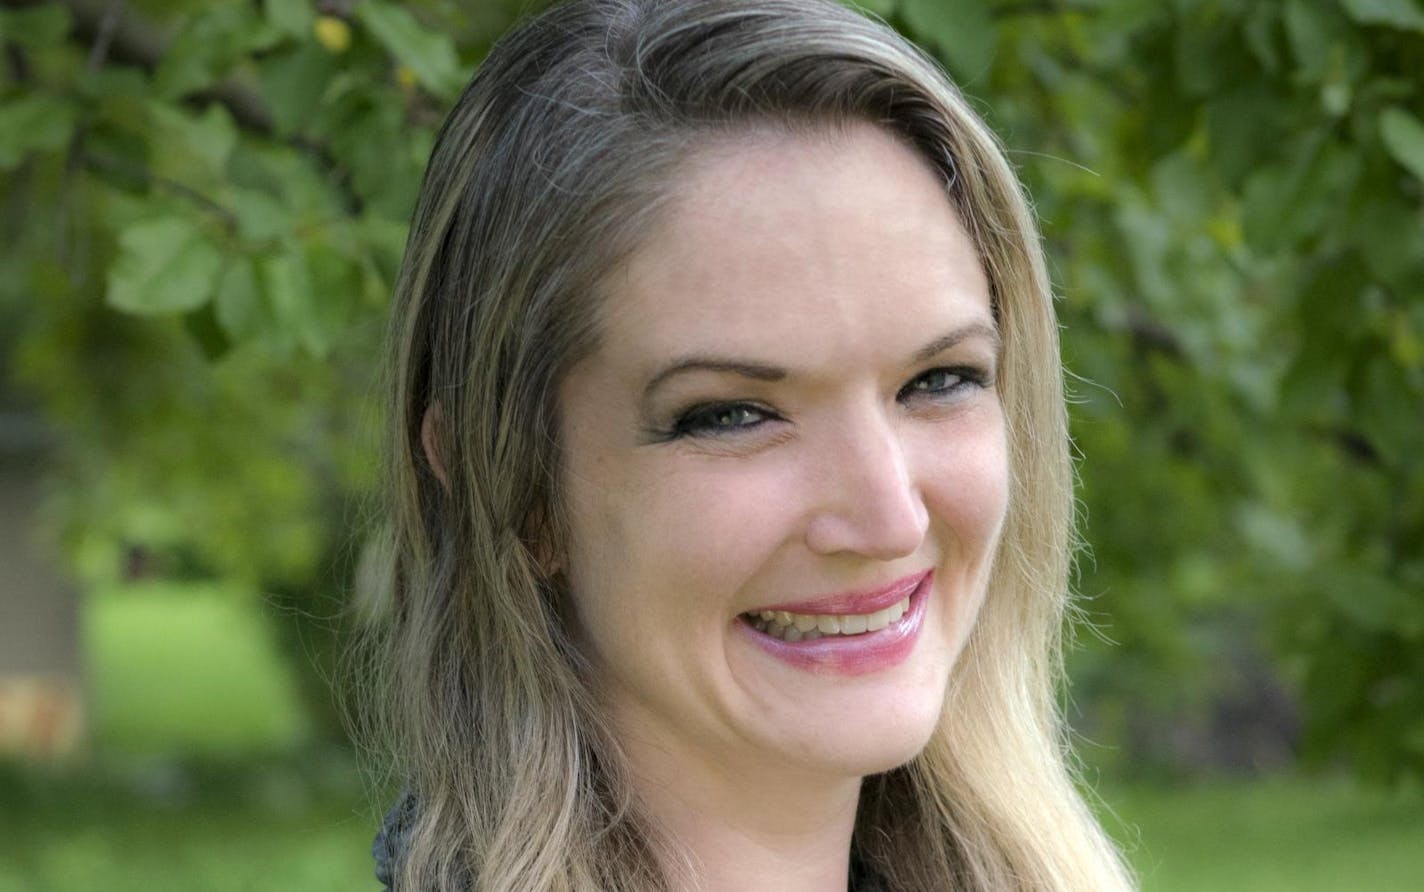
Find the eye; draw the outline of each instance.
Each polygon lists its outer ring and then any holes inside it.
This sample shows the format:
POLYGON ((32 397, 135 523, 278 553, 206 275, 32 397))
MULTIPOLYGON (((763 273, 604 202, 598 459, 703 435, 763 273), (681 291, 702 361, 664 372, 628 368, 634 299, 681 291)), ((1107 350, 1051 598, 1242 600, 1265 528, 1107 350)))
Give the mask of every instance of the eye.
POLYGON ((768 412, 746 403, 725 403, 695 407, 682 414, 674 425, 673 434, 677 436, 718 436, 743 432, 757 427, 774 417, 768 412))
POLYGON ((899 399, 903 400, 917 398, 935 399, 958 393, 967 387, 983 387, 987 381, 987 375, 982 371, 967 367, 946 368, 942 367, 929 370, 910 381, 900 392, 899 399))

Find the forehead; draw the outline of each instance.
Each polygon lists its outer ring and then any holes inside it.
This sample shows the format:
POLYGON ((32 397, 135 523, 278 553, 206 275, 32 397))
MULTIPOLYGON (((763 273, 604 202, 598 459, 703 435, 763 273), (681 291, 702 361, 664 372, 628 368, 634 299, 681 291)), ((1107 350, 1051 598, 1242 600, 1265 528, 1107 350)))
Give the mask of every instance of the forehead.
POLYGON ((699 147, 684 166, 652 234, 605 284, 600 327, 609 347, 667 352, 685 347, 690 340, 709 349, 732 347, 775 351, 828 334, 886 332, 886 314, 896 314, 904 335, 924 335, 923 325, 992 320, 983 269, 939 175, 923 157, 890 132, 868 123, 812 132, 769 128, 715 139, 699 147))

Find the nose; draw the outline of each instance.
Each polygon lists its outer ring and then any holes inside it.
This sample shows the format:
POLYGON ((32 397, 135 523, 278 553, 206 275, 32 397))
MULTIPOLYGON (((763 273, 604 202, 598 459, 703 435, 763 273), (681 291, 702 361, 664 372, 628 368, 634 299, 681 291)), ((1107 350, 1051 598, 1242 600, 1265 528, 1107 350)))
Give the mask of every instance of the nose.
POLYGON ((806 533, 807 546, 819 554, 852 553, 881 560, 892 560, 916 553, 926 535, 929 521, 928 512, 915 481, 903 437, 889 418, 877 417, 872 420, 861 419, 843 426, 818 446, 823 452, 815 463, 815 497, 806 533))

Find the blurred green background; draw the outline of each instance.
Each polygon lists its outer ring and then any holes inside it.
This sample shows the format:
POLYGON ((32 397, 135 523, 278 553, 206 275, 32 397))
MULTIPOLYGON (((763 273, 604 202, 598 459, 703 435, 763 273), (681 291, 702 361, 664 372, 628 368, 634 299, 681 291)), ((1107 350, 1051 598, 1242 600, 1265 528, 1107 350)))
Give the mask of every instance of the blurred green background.
MULTIPOLYGON (((440 119, 491 42, 533 1, 323 0, 4 2, 0 6, 0 749, 0 890, 374 889, 367 847, 388 788, 361 773, 338 712, 340 646, 365 609, 359 571, 373 524, 380 413, 377 373, 385 309, 422 167, 440 119)), ((879 0, 863 4, 939 57, 1002 137, 1034 196, 1060 296, 1086 543, 1074 585, 1084 597, 1065 700, 1106 819, 1152 890, 1414 889, 1424 875, 1424 3, 1419 0, 879 0)))

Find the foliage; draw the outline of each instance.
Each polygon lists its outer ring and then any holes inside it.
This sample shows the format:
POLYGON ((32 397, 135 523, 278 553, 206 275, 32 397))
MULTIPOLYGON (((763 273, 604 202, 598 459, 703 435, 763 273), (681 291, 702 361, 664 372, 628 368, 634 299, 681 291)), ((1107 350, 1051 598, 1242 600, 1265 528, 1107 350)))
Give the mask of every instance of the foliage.
POLYGON ((1034 148, 1020 159, 1038 204, 1062 294, 1067 360, 1079 375, 1074 432, 1083 457, 1084 508, 1096 560, 1085 564, 1080 582, 1090 613, 1122 647, 1085 655, 1081 672, 1101 704, 1116 697, 1132 705, 1124 716, 1252 709, 1251 687, 1262 684, 1250 653, 1266 642, 1281 676, 1305 698, 1305 755, 1319 759, 1342 756, 1368 776, 1383 778, 1424 770, 1424 368, 1424 182, 1418 174, 1420 117, 1424 117, 1424 28, 1413 3, 1179 0, 1171 3, 1094 2, 1002 17, 999 52, 979 91, 1009 145, 1034 148))
MULTIPOLYGON (((1086 724, 1135 760, 1163 755, 1141 723, 1209 717, 1276 678, 1304 698, 1307 755, 1346 759, 1370 777, 1424 773, 1424 230, 1424 15, 1418 0, 876 0, 864 4, 939 55, 1004 137, 1035 196, 1061 295, 1067 357, 1075 373, 1074 435, 1083 457, 1083 506, 1094 554, 1080 572, 1088 615, 1118 646, 1088 645, 1074 663, 1086 724)), ((8 56, 0 92, 0 348, 66 441, 53 507, 89 580, 111 579, 135 545, 168 561, 168 571, 231 578, 280 594, 302 616, 330 613, 311 598, 346 586, 373 482, 374 375, 384 311, 419 175, 441 115, 486 48, 527 2, 271 0, 244 3, 149 2, 8 4, 0 12, 8 56)))

